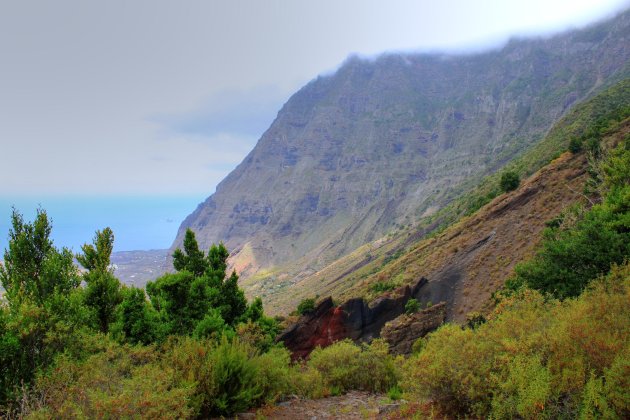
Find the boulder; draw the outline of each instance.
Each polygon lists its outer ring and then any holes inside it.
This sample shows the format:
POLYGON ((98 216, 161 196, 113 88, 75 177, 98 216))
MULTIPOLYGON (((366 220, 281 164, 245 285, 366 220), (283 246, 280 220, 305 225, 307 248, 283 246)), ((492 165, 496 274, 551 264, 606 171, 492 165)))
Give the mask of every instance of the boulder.
POLYGON ((389 344, 391 353, 406 355, 411 354, 413 343, 419 338, 436 329, 443 324, 446 318, 446 303, 442 302, 414 314, 404 314, 385 324, 381 331, 381 336, 389 344))

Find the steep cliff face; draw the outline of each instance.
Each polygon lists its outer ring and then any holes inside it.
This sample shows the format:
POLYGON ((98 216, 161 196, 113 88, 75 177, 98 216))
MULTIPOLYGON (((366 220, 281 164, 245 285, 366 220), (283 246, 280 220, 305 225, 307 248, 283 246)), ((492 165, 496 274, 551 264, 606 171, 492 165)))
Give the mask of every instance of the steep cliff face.
MULTIPOLYGON (((328 297, 319 303, 313 312, 304 315, 294 324, 280 334, 278 338, 292 353, 294 359, 306 358, 315 347, 325 347, 337 341, 348 338, 357 341, 368 342, 375 338, 380 337, 381 331, 388 321, 392 321, 404 313, 405 305, 409 299, 418 295, 423 286, 427 284, 427 278, 420 278, 415 284, 405 286, 368 304, 364 299, 358 298, 348 300, 338 306, 334 305, 332 298, 328 297)), ((444 320, 444 315, 438 323, 430 323, 433 329, 437 328, 444 320)))
POLYGON ((571 106, 607 84, 628 74, 628 24, 630 19, 627 13, 608 23, 548 39, 512 41, 499 51, 463 56, 429 55, 387 55, 371 61, 354 58, 347 61, 334 75, 316 78, 289 99, 251 153, 218 187, 216 191, 183 222, 173 246, 180 245, 186 228, 193 228, 202 247, 222 240, 233 253, 232 262, 245 279, 257 274, 258 283, 266 281, 263 297, 295 282, 354 249, 439 208, 453 198, 454 189, 464 181, 474 180, 494 171, 543 136, 553 123, 571 106))

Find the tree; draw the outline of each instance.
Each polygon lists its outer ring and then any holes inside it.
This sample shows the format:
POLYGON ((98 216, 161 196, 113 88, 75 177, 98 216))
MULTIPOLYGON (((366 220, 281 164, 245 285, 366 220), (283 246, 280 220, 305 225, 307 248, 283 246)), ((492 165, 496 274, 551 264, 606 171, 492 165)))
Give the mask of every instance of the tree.
POLYGON ((112 231, 108 226, 102 231, 96 231, 93 241, 93 244, 85 244, 82 246, 83 254, 78 254, 76 257, 77 261, 85 268, 90 271, 102 273, 111 271, 110 266, 110 260, 113 249, 114 236, 112 231))
POLYGON ((247 301, 242 290, 238 286, 238 276, 234 270, 230 277, 223 283, 221 291, 220 309, 225 322, 229 325, 234 326, 247 309, 247 301))
POLYGON ((119 280, 113 275, 111 267, 111 254, 113 250, 114 236, 112 230, 108 227, 101 231, 97 231, 93 240, 93 244, 86 244, 82 246, 83 253, 76 256, 78 262, 89 271, 83 274, 83 278, 86 283, 85 296, 85 302, 95 313, 99 330, 104 333, 108 333, 109 325, 114 319, 114 312, 117 306, 122 300, 119 280))
POLYGON ((238 275, 234 272, 226 279, 227 260, 229 253, 223 244, 210 246, 207 256, 199 248, 194 232, 188 228, 184 241, 184 249, 176 249, 173 255, 173 263, 177 273, 168 273, 147 284, 147 292, 153 305, 158 311, 168 334, 189 334, 193 332, 201 337, 221 329, 224 322, 226 328, 235 326, 242 318, 248 307, 243 291, 238 286, 238 275), (221 317, 221 322, 217 319, 217 315, 221 317))
POLYGON ((50 237, 52 227, 45 211, 39 208, 35 221, 31 223, 24 222, 22 215, 13 209, 11 219, 12 227, 9 232, 9 246, 4 255, 4 265, 0 265, 0 280, 6 292, 7 299, 14 304, 26 299, 32 301, 38 305, 42 305, 55 293, 66 294, 79 286, 80 282, 76 268, 73 262, 73 255, 66 247, 60 251, 55 248, 50 237))
POLYGON ((122 292, 123 297, 122 301, 116 310, 116 319, 111 328, 114 336, 120 341, 135 344, 148 344, 155 341, 159 336, 158 326, 156 322, 157 316, 153 308, 146 299, 144 291, 134 287, 129 288, 124 288, 122 292))
POLYGON ((513 191, 518 187, 520 183, 520 179, 518 173, 511 171, 507 171, 502 174, 500 181, 500 185, 501 189, 505 192, 513 191))
POLYGON ((178 271, 188 271, 192 273, 196 276, 201 276, 210 266, 203 253, 199 248, 194 232, 190 229, 187 229, 183 243, 184 251, 178 248, 174 251, 173 258, 173 266, 178 271))
POLYGON ((6 302, 0 301, 0 372, 0 405, 13 396, 18 387, 31 384, 37 372, 49 367, 56 356, 78 341, 78 333, 87 323, 88 316, 79 293, 80 278, 73 262, 73 254, 67 249, 58 250, 53 245, 50 235, 52 227, 45 211, 38 208, 36 219, 31 223, 25 222, 21 214, 13 209, 9 234, 9 245, 4 254, 4 265, 0 265, 0 279, 5 290, 6 302))

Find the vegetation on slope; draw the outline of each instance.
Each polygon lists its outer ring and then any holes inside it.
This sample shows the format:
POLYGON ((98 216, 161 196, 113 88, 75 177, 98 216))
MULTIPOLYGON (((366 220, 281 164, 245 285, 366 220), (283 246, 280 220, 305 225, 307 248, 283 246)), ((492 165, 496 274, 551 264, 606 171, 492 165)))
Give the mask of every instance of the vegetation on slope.
MULTIPOLYGON (((0 276, 5 291, 0 306, 0 413, 5 417, 55 418, 76 417, 195 418, 231 414, 294 394, 313 398, 358 389, 404 396, 411 402, 402 415, 426 416, 434 408, 441 415, 505 418, 627 418, 630 414, 630 313, 627 308, 630 295, 630 240, 630 141, 627 118, 618 121, 623 114, 611 114, 577 135, 590 151, 590 181, 587 197, 593 202, 550 222, 542 247, 532 260, 519 266, 494 311, 466 327, 448 324, 415 344, 416 354, 405 361, 388 354, 387 345, 379 339, 361 347, 346 340, 314 352, 309 360, 291 364, 287 350, 275 343, 276 321, 264 316, 260 299, 247 304, 234 274, 226 275, 227 251, 221 245, 211 247, 207 255, 198 248, 193 232, 187 234, 183 250, 174 253, 175 274, 164 275, 148 286, 148 299, 143 290, 122 287, 109 270, 114 234, 108 229, 97 232, 93 244, 86 244, 77 259, 86 271, 80 273, 69 250, 55 248, 49 236, 52 228, 44 210, 39 210, 35 221, 29 224, 14 210, 9 241, 0 276)), ((573 149, 579 154, 558 159, 556 165, 587 161, 584 152, 573 149)))
POLYGON ((424 348, 406 362, 403 386, 412 401, 432 401, 445 415, 502 418, 623 418, 630 414, 630 384, 627 379, 630 366, 630 313, 627 308, 630 297, 630 265, 613 268, 612 274, 595 282, 581 297, 563 302, 547 298, 535 291, 527 290, 502 302, 493 313, 489 321, 474 329, 448 324, 424 339, 424 348))
POLYGON ((407 362, 405 385, 411 395, 430 400, 446 413, 498 418, 598 418, 622 418, 630 415, 630 394, 628 380, 630 357, 630 313, 628 309, 630 294, 630 175, 627 163, 630 159, 630 135, 626 135, 597 161, 591 163, 602 198, 601 203, 574 213, 573 221, 553 220, 540 250, 533 258, 517 267, 516 274, 487 323, 468 328, 446 325, 422 341, 420 353, 407 362))
POLYGON ((256 403, 268 397, 270 391, 253 379, 256 375, 255 364, 260 353, 271 349, 277 330, 277 322, 264 316, 260 299, 248 304, 238 286, 236 273, 226 276, 228 251, 221 245, 211 247, 207 256, 199 250, 193 232, 187 235, 183 250, 174 253, 175 274, 168 274, 147 285, 149 300, 142 289, 122 287, 111 271, 110 259, 114 237, 109 228, 97 232, 93 244, 85 244, 76 259, 86 270, 80 273, 69 250, 55 248, 50 238, 52 227, 45 211, 38 210, 36 220, 28 224, 14 209, 8 247, 0 274, 5 293, 0 304, 0 405, 10 412, 10 406, 21 399, 22 409, 36 410, 40 408, 50 416, 135 415, 147 404, 155 409, 148 414, 175 412, 185 416, 197 414, 228 414, 256 403), (212 370, 212 394, 204 396, 195 392, 197 384, 187 373, 173 370, 172 364, 152 371, 147 365, 153 362, 163 363, 172 352, 178 357, 185 351, 196 348, 200 349, 196 355, 201 358, 207 348, 210 365, 219 370, 212 370), (191 336, 196 339, 195 344, 186 339, 191 336), (67 393, 81 389, 85 392, 67 393), (183 398, 184 404, 174 402, 183 398), (74 397, 88 401, 74 401, 74 397))

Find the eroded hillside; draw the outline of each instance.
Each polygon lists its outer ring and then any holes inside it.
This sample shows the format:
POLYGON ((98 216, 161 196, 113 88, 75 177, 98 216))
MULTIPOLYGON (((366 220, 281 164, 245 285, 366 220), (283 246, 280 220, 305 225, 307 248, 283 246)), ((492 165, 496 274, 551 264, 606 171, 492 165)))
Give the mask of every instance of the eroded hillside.
MULTIPOLYGON (((623 81, 577 107, 558 123, 542 141, 522 156, 508 164, 508 168, 520 172, 524 180, 518 190, 492 198, 498 193, 498 174, 486 178, 475 188, 432 217, 411 228, 369 243, 311 275, 296 279, 280 293, 270 294, 268 307, 277 313, 288 313, 301 300, 308 297, 332 295, 338 301, 357 296, 375 297, 386 290, 413 283, 423 276, 428 278, 431 284, 420 297, 426 302, 449 301, 449 319, 461 320, 468 312, 481 310, 491 293, 497 289, 510 274, 515 264, 530 255, 538 242, 546 222, 555 218, 564 209, 585 198, 583 193, 588 167, 586 154, 560 153, 568 148, 570 138, 583 135, 598 121, 623 121, 627 117, 630 100, 630 81, 623 81), (424 238, 427 232, 435 231, 441 225, 451 225, 443 232, 424 238)), ((247 280, 253 293, 264 294, 266 283, 247 280)), ((627 130, 627 121, 611 134, 611 138, 624 135, 627 130)))

